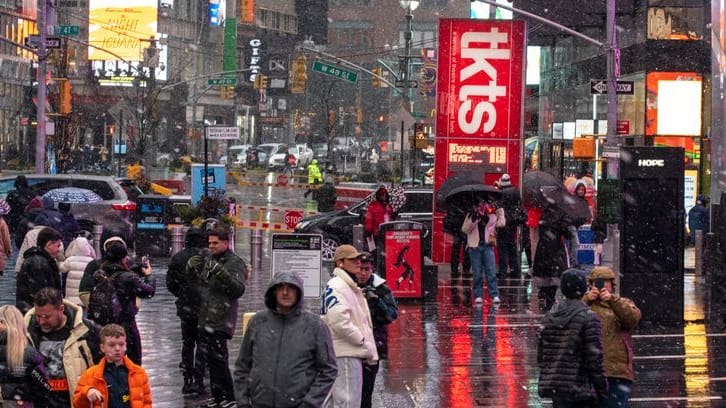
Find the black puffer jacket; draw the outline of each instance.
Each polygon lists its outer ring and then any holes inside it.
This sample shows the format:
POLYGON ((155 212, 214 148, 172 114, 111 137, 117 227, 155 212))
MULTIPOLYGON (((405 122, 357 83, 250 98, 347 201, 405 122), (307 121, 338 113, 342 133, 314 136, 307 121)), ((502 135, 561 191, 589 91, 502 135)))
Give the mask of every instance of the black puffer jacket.
POLYGON ((23 366, 12 371, 8 365, 6 353, 7 345, 7 339, 5 333, 0 333, 0 385, 2 389, 2 396, 5 401, 12 401, 16 398, 26 401, 41 403, 45 402, 49 391, 46 371, 43 365, 43 357, 33 346, 29 344, 25 347, 23 359, 23 366))
POLYGON ((198 315, 201 302, 199 291, 199 279, 197 275, 193 273, 187 273, 187 263, 192 256, 201 255, 204 259, 208 255, 205 236, 201 230, 197 228, 190 228, 185 237, 185 248, 171 257, 166 276, 166 284, 168 289, 177 299, 175 303, 177 308, 177 315, 183 320, 196 320, 198 315))
POLYGON ((540 325, 537 354, 538 364, 540 368, 539 395, 543 397, 555 397, 571 401, 592 401, 604 399, 607 395, 607 382, 604 371, 600 321, 597 315, 589 309, 587 305, 578 299, 566 299, 553 307, 543 318, 540 325))
POLYGON ((33 298, 36 292, 45 287, 51 287, 61 291, 61 278, 56 260, 52 258, 43 250, 36 246, 29 249, 24 252, 24 261, 16 279, 16 305, 24 315, 33 305, 33 298))

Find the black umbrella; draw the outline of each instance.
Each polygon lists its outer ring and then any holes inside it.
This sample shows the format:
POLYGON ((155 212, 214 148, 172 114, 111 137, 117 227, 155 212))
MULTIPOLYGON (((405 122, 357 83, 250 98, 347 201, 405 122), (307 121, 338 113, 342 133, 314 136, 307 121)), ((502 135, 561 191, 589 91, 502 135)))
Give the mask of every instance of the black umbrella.
POLYGON ((564 183, 557 177, 547 172, 541 171, 531 171, 524 174, 522 185, 523 193, 523 205, 533 207, 543 207, 552 203, 557 198, 562 198, 560 192, 568 193, 564 183))
POLYGON ((446 198, 452 190, 464 186, 479 185, 483 185, 484 181, 484 176, 480 173, 459 171, 448 177, 441 185, 437 191, 436 196, 436 211, 445 211, 446 205, 446 198))
POLYGON ((587 201, 572 194, 566 191, 556 190, 546 194, 548 198, 548 205, 556 209, 567 223, 578 227, 586 223, 590 219, 592 215, 587 201))
POLYGON ((501 191, 492 186, 485 185, 479 182, 475 184, 464 185, 451 189, 446 196, 443 197, 443 201, 437 204, 437 211, 445 211, 453 205, 466 211, 474 207, 480 199, 493 200, 498 200, 501 196, 501 191))

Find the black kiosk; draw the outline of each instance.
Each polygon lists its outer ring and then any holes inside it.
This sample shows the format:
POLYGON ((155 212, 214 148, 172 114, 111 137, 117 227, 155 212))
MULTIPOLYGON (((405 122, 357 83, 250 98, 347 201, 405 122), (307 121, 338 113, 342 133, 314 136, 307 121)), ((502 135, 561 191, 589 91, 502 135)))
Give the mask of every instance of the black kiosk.
POLYGON ((673 147, 620 147, 620 171, 621 215, 619 227, 621 232, 620 249, 621 294, 633 300, 642 312, 642 322, 668 326, 683 325, 684 235, 684 149, 673 147))

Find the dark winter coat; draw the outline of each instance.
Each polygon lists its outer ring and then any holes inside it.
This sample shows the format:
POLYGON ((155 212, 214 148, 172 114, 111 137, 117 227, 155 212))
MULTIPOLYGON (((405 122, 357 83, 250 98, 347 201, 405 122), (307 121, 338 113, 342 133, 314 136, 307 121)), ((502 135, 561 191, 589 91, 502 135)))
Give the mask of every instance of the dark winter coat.
POLYGON ((24 315, 33 305, 33 298, 37 291, 45 287, 50 287, 61 291, 61 278, 57 262, 46 252, 37 246, 29 249, 24 252, 24 261, 16 278, 16 305, 24 315))
POLYGON ((331 182, 326 182, 318 189, 313 192, 313 199, 318 202, 317 208, 318 212, 329 212, 335 210, 335 205, 337 198, 335 187, 331 182))
POLYGON ((20 187, 16 186, 15 190, 8 192, 7 201, 11 208, 10 212, 7 216, 9 226, 12 232, 14 232, 25 212, 25 208, 35 195, 32 190, 25 185, 20 187))
POLYGON ((291 272, 281 272, 274 276, 265 294, 265 305, 268 309, 258 312, 250 321, 245 334, 233 375, 235 395, 238 407, 321 407, 337 376, 337 366, 330 332, 327 326, 319 316, 304 310, 303 297, 303 282, 291 272), (298 288, 299 294, 298 302, 290 313, 284 314, 278 313, 274 288, 282 283, 291 284, 298 288))
MULTIPOLYGON (((516 244, 516 234, 518 225, 520 225, 517 214, 524 215, 524 211, 521 207, 521 195, 518 189, 511 185, 501 188, 502 195, 501 206, 505 210, 506 226, 497 229, 497 242, 501 242, 513 245, 516 244)), ((522 224, 526 218, 521 220, 522 224)))
POLYGON ((380 360, 381 359, 387 358, 388 342, 388 331, 387 326, 397 319, 397 302, 392 293, 391 289, 386 285, 386 280, 373 273, 365 285, 360 285, 365 295, 370 312, 373 328, 373 333, 380 360))
POLYGON ((533 276, 541 278, 558 278, 568 268, 568 259, 564 239, 571 237, 567 223, 553 211, 546 210, 540 219, 539 228, 539 239, 533 264, 533 276))
POLYGON ((43 357, 32 345, 28 344, 24 350, 23 363, 22 367, 11 370, 8 365, 6 352, 7 348, 7 338, 5 333, 0 333, 0 386, 2 390, 2 398, 6 401, 13 401, 16 397, 21 400, 41 403, 46 401, 49 390, 48 377, 43 362, 43 357))
POLYGON ((177 298, 176 302, 177 314, 181 320, 192 320, 196 321, 201 303, 198 276, 194 274, 188 274, 187 263, 192 257, 199 255, 203 257, 208 256, 208 251, 205 247, 205 240, 201 230, 199 234, 187 234, 185 241, 185 248, 171 257, 166 276, 166 284, 169 291, 177 298))
POLYGON ((115 283, 119 296, 119 300, 123 308, 122 321, 116 323, 126 326, 135 321, 135 317, 138 312, 137 298, 151 298, 154 296, 156 287, 156 277, 152 274, 148 276, 143 276, 133 271, 128 270, 125 266, 119 263, 102 260, 99 265, 99 268, 103 269, 107 277, 117 273, 119 274, 115 276, 115 283))
POLYGON ((15 227, 15 233, 14 240, 17 248, 20 248, 28 231, 32 230, 36 226, 47 226, 47 218, 42 215, 42 209, 38 208, 34 208, 26 213, 22 214, 15 227))
POLYGON ((73 215, 69 213, 60 213, 61 218, 58 231, 62 234, 63 238, 63 246, 68 249, 69 243, 74 240, 79 230, 79 226, 77 221, 73 215))
POLYGON ((187 267, 192 269, 187 273, 196 273, 198 278, 198 285, 201 302, 199 310, 198 327, 206 332, 218 332, 226 334, 229 338, 233 336, 237 321, 238 299, 244 294, 245 286, 246 263, 231 250, 227 250, 219 255, 211 255, 204 259, 199 256, 191 257, 187 267))
POLYGON ((702 230, 704 234, 710 231, 710 217, 709 210, 704 204, 698 204, 691 208, 688 213, 688 224, 690 232, 690 239, 691 243, 695 243, 695 230, 702 230))
POLYGON ((540 368, 539 393, 540 397, 556 398, 573 402, 602 400, 606 398, 608 387, 603 365, 603 352, 600 321, 597 315, 589 309, 587 305, 578 299, 566 299, 554 306, 543 318, 540 324, 538 336, 537 361, 540 368))

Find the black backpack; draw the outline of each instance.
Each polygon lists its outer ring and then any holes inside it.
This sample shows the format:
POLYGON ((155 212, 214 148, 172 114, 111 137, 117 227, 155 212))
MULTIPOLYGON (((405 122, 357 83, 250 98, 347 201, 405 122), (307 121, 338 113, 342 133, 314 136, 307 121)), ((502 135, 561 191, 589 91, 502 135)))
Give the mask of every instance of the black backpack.
POLYGON ((99 325, 105 325, 111 323, 122 323, 123 307, 119 295, 116 283, 116 279, 122 271, 116 271, 109 275, 105 270, 99 269, 94 274, 94 286, 90 295, 88 307, 88 317, 99 325))

